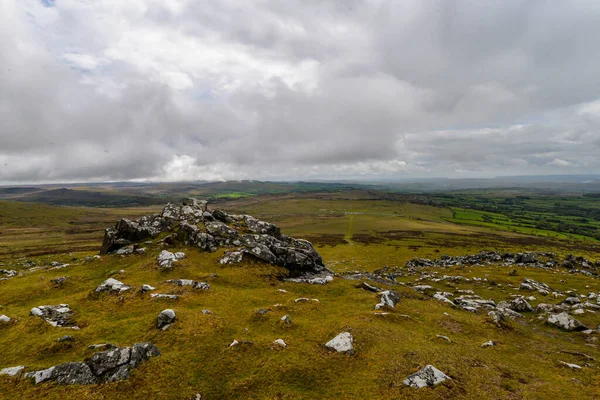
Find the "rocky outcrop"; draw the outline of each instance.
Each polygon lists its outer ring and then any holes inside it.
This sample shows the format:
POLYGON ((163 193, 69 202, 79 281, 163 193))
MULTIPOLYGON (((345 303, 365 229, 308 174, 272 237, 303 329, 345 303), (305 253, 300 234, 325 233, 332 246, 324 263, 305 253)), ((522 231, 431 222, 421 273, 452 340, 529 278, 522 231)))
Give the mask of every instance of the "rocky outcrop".
POLYGON ((417 388, 432 387, 437 385, 451 378, 438 369, 431 365, 428 365, 419 371, 407 377, 403 382, 405 385, 417 388))
POLYGON ((140 363, 151 357, 160 356, 160 351, 152 343, 138 343, 130 347, 121 348, 117 347, 106 351, 95 353, 89 361, 79 362, 71 362, 62 364, 43 370, 26 373, 24 376, 34 380, 36 384, 47 382, 55 382, 59 384, 79 384, 84 385, 111 382, 127 379, 130 375, 132 370, 136 368, 140 363))
MULTIPOLYGON (((195 199, 187 199, 178 204, 168 203, 161 213, 143 217, 134 222, 123 218, 115 227, 106 230, 100 254, 115 253, 120 249, 145 239, 152 238, 163 232, 172 232, 163 242, 171 244, 177 243, 196 247, 205 251, 215 252, 219 247, 230 247, 230 251, 220 260, 222 264, 241 262, 244 257, 251 257, 272 264, 281 265, 298 274, 326 272, 321 257, 310 242, 283 235, 276 225, 260 220, 248 215, 233 215, 221 210, 208 211, 206 202, 195 199)), ((177 258, 174 254, 163 250, 157 261, 162 268, 170 268, 177 258)))
POLYGON ((73 327, 74 325, 73 320, 72 322, 73 313, 70 309, 68 304, 61 304, 59 305, 47 305, 35 307, 31 309, 30 314, 31 315, 39 316, 47 322, 54 326, 65 327, 73 327))

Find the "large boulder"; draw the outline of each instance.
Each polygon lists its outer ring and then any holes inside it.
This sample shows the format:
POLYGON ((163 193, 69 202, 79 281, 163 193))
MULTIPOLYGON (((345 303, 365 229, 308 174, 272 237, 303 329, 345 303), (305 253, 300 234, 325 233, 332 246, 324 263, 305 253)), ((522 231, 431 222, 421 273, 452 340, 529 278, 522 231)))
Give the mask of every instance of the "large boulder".
POLYGON ((79 362, 70 362, 51 367, 47 369, 26 373, 25 377, 33 379, 36 384, 47 382, 55 382, 59 384, 79 384, 83 385, 110 382, 127 379, 130 375, 131 371, 137 367, 141 362, 146 360, 150 357, 159 356, 161 352, 152 343, 138 343, 130 347, 121 348, 117 347, 106 351, 95 353, 89 361, 79 362))

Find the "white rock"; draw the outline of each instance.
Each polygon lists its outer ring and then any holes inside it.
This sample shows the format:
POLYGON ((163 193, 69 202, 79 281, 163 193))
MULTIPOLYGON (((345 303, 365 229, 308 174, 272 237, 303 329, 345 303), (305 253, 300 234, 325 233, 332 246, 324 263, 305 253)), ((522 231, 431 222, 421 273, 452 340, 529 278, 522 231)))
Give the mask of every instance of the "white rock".
POLYGON ((234 339, 232 343, 228 346, 230 347, 234 347, 238 345, 239 343, 238 341, 234 339))
POLYGON ((551 324, 563 329, 570 331, 579 330, 586 330, 587 328, 582 324, 578 321, 574 319, 566 312, 562 312, 562 313, 550 315, 547 321, 548 324, 551 324))
POLYGON ((298 303, 299 302, 306 302, 310 301, 319 302, 319 300, 317 299, 301 298, 297 298, 299 299, 295 299, 294 302, 298 303))
POLYGON ((152 291, 156 289, 156 288, 152 286, 147 284, 143 284, 141 288, 141 291, 145 293, 146 292, 152 291))
POLYGON ((481 345, 482 348, 495 346, 495 342, 493 341, 489 341, 484 343, 481 345))
POLYGON ((165 294, 151 294, 151 298, 163 299, 167 299, 176 300, 179 298, 177 295, 165 294))
POLYGON ((561 364, 566 366, 567 367, 571 369, 578 369, 576 370, 582 369, 582 367, 576 364, 567 363, 563 361, 560 361, 561 364))
POLYGON ((290 325, 291 323, 291 317, 290 319, 289 315, 284 315, 281 319, 281 321, 285 323, 286 325, 290 325))
POLYGON ((572 311, 573 314, 580 315, 585 313, 585 311, 584 310, 580 308, 581 309, 576 309, 572 311))
POLYGON ((332 350, 339 352, 344 352, 349 353, 353 352, 353 336, 348 332, 342 332, 334 338, 325 344, 326 347, 332 350))
POLYGON ((185 253, 181 252, 176 252, 174 255, 176 259, 183 259, 185 257, 185 253))
POLYGON ((109 278, 99 285, 95 290, 97 292, 109 291, 110 292, 116 292, 120 293, 129 290, 130 286, 123 283, 113 278, 109 278))
POLYGON ((157 260, 159 267, 164 268, 171 268, 173 263, 177 261, 177 257, 172 253, 166 250, 162 250, 158 257, 157 256, 157 260))
POLYGON ((277 291, 281 293, 287 293, 287 290, 283 289, 278 289, 277 291))
POLYGON ((422 369, 414 374, 407 377, 403 382, 405 385, 417 388, 422 388, 427 386, 431 387, 450 379, 448 376, 441 371, 431 365, 427 365, 422 369))
POLYGON ((272 345, 273 347, 277 347, 286 348, 287 346, 287 345, 283 339, 278 339, 274 341, 272 345))
POLYGON ((0 376, 4 375, 5 376, 9 376, 13 377, 21 374, 21 371, 27 367, 23 366, 15 366, 17 367, 13 367, 5 368, 0 370, 0 376))
POLYGON ((4 315, 0 315, 0 322, 2 322, 7 323, 11 321, 11 318, 7 317, 9 316, 4 315))

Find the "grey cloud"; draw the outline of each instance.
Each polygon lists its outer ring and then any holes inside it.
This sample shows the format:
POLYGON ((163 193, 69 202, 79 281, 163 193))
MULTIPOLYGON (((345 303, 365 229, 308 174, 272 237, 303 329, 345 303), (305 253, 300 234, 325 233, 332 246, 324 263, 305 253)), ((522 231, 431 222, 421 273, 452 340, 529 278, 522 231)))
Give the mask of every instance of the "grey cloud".
POLYGON ((594 42, 599 33, 600 7, 595 2, 507 1, 476 2, 470 1, 266 1, 259 4, 232 0, 202 4, 182 2, 104 0, 88 3, 65 0, 45 9, 36 1, 7 0, 0 7, 0 161, 0 182, 137 179, 284 178, 378 176, 462 176, 463 171, 480 174, 597 172, 600 165, 595 154, 600 146, 600 75, 600 56, 594 42))

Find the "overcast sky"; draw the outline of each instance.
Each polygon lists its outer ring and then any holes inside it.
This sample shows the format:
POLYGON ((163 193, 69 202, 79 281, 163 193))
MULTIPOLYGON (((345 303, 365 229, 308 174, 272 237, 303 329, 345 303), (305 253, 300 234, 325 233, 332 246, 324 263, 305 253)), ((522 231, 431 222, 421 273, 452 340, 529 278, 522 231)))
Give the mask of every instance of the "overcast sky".
POLYGON ((552 0, 426 0, 205 0, 0 0, 0 182, 46 182, 102 180, 337 179, 355 178, 464 177, 506 175, 600 173, 600 1, 552 0))

